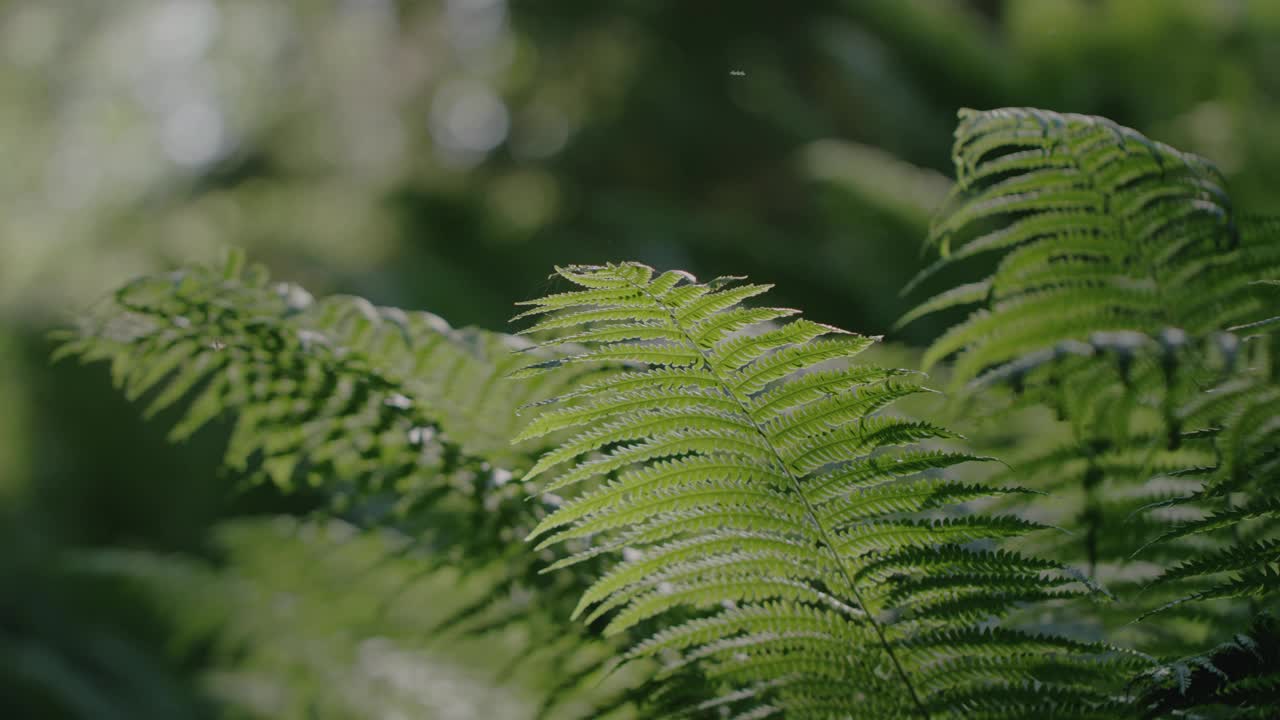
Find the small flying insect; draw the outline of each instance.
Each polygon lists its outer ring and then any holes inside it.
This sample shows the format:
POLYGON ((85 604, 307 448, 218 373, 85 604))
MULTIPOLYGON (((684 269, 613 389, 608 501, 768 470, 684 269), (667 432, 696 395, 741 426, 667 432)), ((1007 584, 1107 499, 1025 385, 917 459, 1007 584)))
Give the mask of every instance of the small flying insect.
POLYGON ((733 76, 737 76, 741 77, 746 76, 746 72, 742 70, 732 70, 728 73, 733 76))

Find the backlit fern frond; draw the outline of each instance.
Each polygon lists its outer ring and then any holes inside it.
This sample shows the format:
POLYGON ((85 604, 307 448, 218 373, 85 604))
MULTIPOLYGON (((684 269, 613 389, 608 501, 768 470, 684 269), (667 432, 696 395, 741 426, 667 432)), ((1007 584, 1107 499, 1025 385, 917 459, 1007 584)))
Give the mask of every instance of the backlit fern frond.
POLYGON ((570 376, 557 373, 542 383, 510 383, 503 377, 514 365, 511 350, 529 347, 520 338, 474 330, 455 330, 434 314, 377 307, 358 297, 332 297, 317 301, 297 285, 271 283, 261 267, 242 271, 242 260, 234 255, 223 268, 196 267, 166 276, 143 278, 124 287, 86 319, 58 353, 111 362, 113 379, 130 399, 146 399, 148 416, 178 406, 182 412, 170 435, 180 442, 213 420, 234 420, 225 460, 233 470, 267 477, 281 487, 319 485, 350 500, 366 501, 375 494, 394 499, 404 510, 439 493, 445 479, 462 473, 484 475, 490 484, 502 485, 511 472, 528 468, 530 448, 509 445, 521 422, 515 409, 563 389, 570 376))
POLYGON ((1055 493, 1053 521, 1077 530, 1078 542, 1059 546, 1055 557, 1084 564, 1127 601, 1116 604, 1122 615, 1158 616, 1121 631, 1138 633, 1143 647, 1167 653, 1231 631, 1260 609, 1273 608, 1280 584, 1280 517, 1273 506, 1280 441, 1276 362, 1280 344, 1272 333, 1280 317, 1280 234, 1276 221, 1245 216, 1233 207, 1221 174, 1208 163, 1100 118, 1009 108, 983 113, 964 110, 955 138, 957 185, 930 236, 941 257, 921 277, 945 268, 995 267, 984 278, 943 292, 907 315, 904 321, 949 308, 970 307, 970 314, 929 348, 926 365, 954 356, 956 381, 974 386, 1010 385, 1014 407, 1050 406, 1067 425, 1067 440, 1014 460, 1007 479, 1055 493))
POLYGON ((1079 578, 1055 563, 1002 549, 1000 542, 1041 528, 1017 517, 974 513, 967 502, 1020 491, 952 481, 943 470, 982 458, 938 443, 957 436, 931 423, 882 413, 896 399, 925 390, 919 375, 850 362, 874 340, 796 317, 793 310, 741 305, 770 288, 723 277, 703 284, 684 272, 655 273, 645 265, 629 264, 559 268, 576 289, 531 301, 522 316, 538 319, 532 330, 569 329, 559 341, 580 344, 578 353, 530 365, 521 378, 569 365, 625 364, 627 371, 578 388, 546 406, 520 437, 566 432, 571 436, 535 464, 524 479, 547 478, 542 492, 568 496, 532 533, 542 548, 589 539, 590 546, 552 566, 562 567, 607 554, 621 559, 583 594, 575 615, 604 622, 606 634, 632 631, 644 637, 625 658, 658 657, 672 681, 649 690, 655 705, 670 696, 689 717, 907 717, 1026 718, 1042 712, 1062 717, 1107 717, 1121 699, 1109 679, 1119 666, 1140 664, 1102 647, 1003 626, 998 620, 1014 607, 1076 596, 1086 591, 1079 578), (689 685, 712 690, 711 699, 690 705, 689 685))
MULTIPOLYGON (((120 289, 69 333, 58 354, 111 363, 113 379, 129 398, 146 403, 146 412, 175 418, 170 437, 179 442, 212 422, 225 422, 231 429, 224 462, 236 481, 269 481, 287 492, 310 487, 332 502, 329 509, 363 527, 390 526, 412 535, 425 574, 446 564, 491 581, 490 592, 477 594, 442 621, 445 626, 481 630, 517 623, 546 637, 531 637, 530 653, 570 638, 553 624, 528 622, 537 613, 568 612, 583 586, 577 575, 544 576, 537 572, 552 553, 539 558, 518 542, 552 506, 534 502, 523 484, 507 481, 528 469, 547 441, 510 442, 528 420, 517 409, 568 391, 582 380, 607 377, 607 373, 566 371, 519 383, 504 376, 528 361, 531 343, 518 337, 472 329, 454 329, 436 315, 375 306, 356 296, 316 299, 296 285, 270 282, 262 267, 243 268, 243 259, 234 254, 223 267, 195 267, 169 275, 143 278, 120 289)), ((567 659, 577 649, 562 643, 567 659)))
POLYGON ((1222 175, 1207 161, 1164 145, 1102 118, 1013 108, 982 112, 962 110, 954 148, 957 182, 949 203, 933 225, 930 242, 941 256, 921 277, 973 257, 997 258, 995 271, 978 281, 952 289, 916 307, 903 321, 955 306, 976 306, 967 319, 936 341, 925 356, 926 366, 954 354, 956 381, 967 381, 989 370, 1037 353, 1073 354, 1074 345, 1097 333, 1136 331, 1155 338, 1170 327, 1195 337, 1275 316, 1266 291, 1251 282, 1280 275, 1280 244, 1271 222, 1243 218, 1231 204, 1222 175))
MULTIPOLYGON (((1200 494, 1201 474, 1227 472, 1219 461, 1232 456, 1216 429, 1220 420, 1194 408, 1223 411, 1225 395, 1204 392, 1218 384, 1254 395, 1275 384, 1270 371, 1256 369, 1275 351, 1262 342, 1244 348, 1240 338, 1271 327, 1280 313, 1280 302, 1270 279, 1280 273, 1280 235, 1273 221, 1242 216, 1232 205, 1221 174, 1211 164, 1104 119, 1027 109, 1006 109, 987 112, 962 111, 954 149, 957 184, 930 237, 941 257, 922 276, 958 264, 993 263, 995 269, 979 281, 956 287, 918 306, 903 321, 948 308, 971 306, 971 313, 929 348, 926 365, 954 355, 956 381, 979 385, 1008 384, 1015 390, 1015 406, 1047 405, 1070 425, 1066 442, 1013 460, 1016 480, 1056 493, 1057 522, 1082 531, 1058 556, 1110 577, 1119 591, 1145 584, 1153 573, 1129 564, 1129 555, 1199 510, 1179 498, 1200 494)), ((1148 551, 1142 561, 1173 562, 1186 548, 1165 546, 1148 551)))

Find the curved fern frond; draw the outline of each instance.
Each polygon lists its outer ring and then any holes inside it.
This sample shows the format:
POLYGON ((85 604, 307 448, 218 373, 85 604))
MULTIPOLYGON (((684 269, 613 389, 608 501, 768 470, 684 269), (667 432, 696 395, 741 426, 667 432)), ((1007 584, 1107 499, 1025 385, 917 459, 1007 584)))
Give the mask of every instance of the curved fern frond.
MULTIPOLYGON (((210 423, 224 423, 231 430, 224 461, 233 481, 267 481, 288 492, 310 487, 330 502, 329 511, 365 527, 392 526, 413 536, 424 575, 449 564, 492 585, 441 621, 445 627, 478 631, 515 622, 532 632, 529 652, 543 651, 566 636, 554 623, 536 622, 531 607, 547 615, 568 613, 596 564, 589 563, 552 579, 539 574, 544 559, 511 545, 554 506, 535 502, 522 484, 508 481, 529 469, 551 438, 534 438, 512 445, 531 417, 519 409, 567 392, 587 392, 610 381, 609 372, 558 372, 525 382, 511 382, 504 376, 529 361, 532 344, 523 338, 473 329, 454 329, 436 315, 375 306, 359 297, 316 298, 293 284, 271 282, 262 267, 245 268, 241 255, 233 254, 223 267, 193 267, 170 275, 142 278, 117 291, 67 335, 57 355, 110 363, 114 380, 130 399, 144 401, 148 414, 164 413, 174 440, 183 440, 210 423)), ((559 644, 568 658, 577 648, 559 644)))
POLYGON ((735 278, 699 283, 690 275, 629 264, 559 268, 558 275, 581 288, 530 302, 544 326, 569 330, 587 349, 573 357, 535 363, 518 375, 528 378, 567 363, 626 362, 626 370, 591 391, 574 391, 540 407, 530 433, 563 432, 570 436, 526 473, 524 481, 544 479, 543 490, 570 494, 530 535, 544 547, 580 537, 619 561, 583 594, 576 613, 607 621, 605 633, 634 632, 648 637, 634 645, 627 658, 658 657, 670 675, 653 690, 654 697, 679 696, 692 674, 718 693, 715 701, 685 707, 686 715, 702 717, 726 709, 740 717, 1021 717, 1051 708, 1094 718, 1116 712, 1123 695, 1099 679, 1098 667, 1141 666, 1139 658, 1000 626, 997 644, 972 641, 1015 605, 1087 594, 1082 578, 1059 565, 998 548, 1000 542, 1044 527, 1023 519, 974 513, 968 501, 1012 491, 949 479, 944 468, 985 458, 933 446, 957 436, 931 423, 883 413, 895 399, 926 390, 912 374, 852 364, 873 339, 797 318, 775 326, 789 311, 754 312, 739 303, 763 293, 763 285, 733 285, 735 278), (649 339, 636 341, 638 325, 649 339))
MULTIPOLYGON (((919 279, 948 266, 988 262, 989 274, 928 299, 902 320, 969 306, 969 316, 939 339, 925 355, 926 366, 954 356, 954 379, 971 387, 1012 386, 1014 408, 1046 404, 1067 424, 1071 440, 1012 460, 1014 468, 1004 479, 1055 493, 1055 500, 1037 516, 1079 531, 1074 542, 1054 545, 1054 557, 1081 564, 1137 605, 1121 603, 1119 621, 1158 607, 1171 615, 1188 600, 1269 593, 1271 568, 1265 556, 1246 552, 1274 536, 1275 516, 1258 505, 1275 470, 1265 448, 1276 446, 1274 340, 1257 336, 1273 328, 1280 299, 1272 282, 1280 273, 1280 234, 1275 221, 1245 216, 1232 205, 1223 176, 1209 163, 1101 118, 1017 108, 986 112, 962 111, 954 148, 957 183, 929 238, 940 257, 919 279)), ((1237 622, 1243 611, 1238 605, 1198 606, 1194 612, 1225 614, 1211 623, 1237 622)), ((1144 630, 1159 634, 1167 631, 1147 624, 1144 630)))
POLYGON ((169 435, 182 441, 210 422, 226 416, 235 419, 226 458, 231 469, 263 475, 282 487, 324 483, 339 493, 393 491, 404 506, 457 471, 480 472, 499 486, 512 472, 527 469, 535 445, 510 446, 524 423, 516 409, 561 391, 576 378, 564 373, 547 376, 543 382, 511 383, 503 377, 522 362, 511 351, 531 347, 526 340, 472 329, 456 330, 434 314, 377 307, 360 298, 338 296, 316 301, 304 289, 285 283, 271 283, 262 268, 242 269, 242 260, 235 256, 222 268, 194 268, 167 276, 143 278, 119 290, 72 334, 57 354, 111 362, 113 378, 129 399, 147 398, 148 416, 179 406, 182 412, 169 435), (344 481, 361 487, 338 487, 344 481))
POLYGON ((925 355, 926 366, 956 354, 956 381, 965 382, 990 369, 1067 342, 1088 340, 1090 333, 1136 331, 1153 337, 1171 326, 1194 336, 1268 321, 1277 314, 1263 287, 1252 282, 1280 276, 1280 245, 1272 223, 1241 216, 1232 205, 1222 175, 1207 161, 1154 141, 1103 118, 1022 108, 987 111, 961 110, 954 149, 957 184, 931 230, 930 243, 941 255, 919 280, 944 267, 978 256, 996 256, 996 270, 980 281, 949 290, 916 308, 904 321, 949 308, 978 305, 967 320, 949 330, 925 355))

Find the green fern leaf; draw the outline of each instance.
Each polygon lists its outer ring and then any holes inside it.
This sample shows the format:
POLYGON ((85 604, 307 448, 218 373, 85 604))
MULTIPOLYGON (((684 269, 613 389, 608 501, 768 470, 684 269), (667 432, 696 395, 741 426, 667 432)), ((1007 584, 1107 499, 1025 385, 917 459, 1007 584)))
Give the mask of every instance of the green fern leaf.
MULTIPOLYGON (((589 538, 581 557, 622 556, 583 593, 575 614, 606 622, 605 632, 637 635, 627 659, 658 657, 665 663, 652 694, 663 699, 697 675, 719 692, 718 699, 696 707, 730 709, 741 717, 956 717, 1030 706, 1007 693, 1039 676, 1017 669, 1037 640, 1009 629, 1024 645, 971 647, 939 639, 969 637, 1016 605, 1088 593, 1082 579, 1058 564, 988 547, 1043 527, 1015 517, 974 514, 964 504, 995 495, 1026 492, 952 480, 939 471, 987 457, 919 446, 957 437, 932 423, 883 414, 892 401, 926 389, 907 372, 856 365, 853 359, 874 340, 797 318, 774 326, 792 312, 771 309, 758 314, 740 304, 767 289, 729 279, 699 285, 688 273, 664 273, 629 264, 561 269, 560 276, 582 288, 531 303, 548 313, 541 326, 565 331, 588 348, 580 357, 626 360, 622 373, 544 405, 527 433, 568 432, 570 437, 536 463, 525 480, 546 478, 541 490, 572 493, 530 535, 544 547, 589 538), (620 320, 614 310, 637 310, 653 339, 637 343, 623 334, 596 331, 620 320), (910 644, 926 636, 937 638, 935 651, 910 644)), ((1067 681, 1070 663, 1136 666, 1105 647, 1047 639, 1064 657, 1057 676, 1045 671, 1038 707, 1084 707, 1098 715, 1109 713, 1120 692, 1103 684, 1067 681)))

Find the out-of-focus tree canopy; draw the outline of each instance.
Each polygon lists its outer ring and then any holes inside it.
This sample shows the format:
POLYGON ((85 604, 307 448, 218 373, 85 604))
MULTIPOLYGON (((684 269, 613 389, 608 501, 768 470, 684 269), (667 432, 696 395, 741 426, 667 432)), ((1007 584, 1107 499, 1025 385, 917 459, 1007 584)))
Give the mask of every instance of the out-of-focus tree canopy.
MULTIPOLYGON (((195 554, 219 568, 230 554, 209 540, 211 528, 232 516, 308 512, 310 504, 260 491, 232 497, 217 469, 221 436, 215 427, 176 449, 109 389, 100 368, 48 364, 48 332, 130 277, 214 257, 231 245, 315 290, 355 292, 380 303, 431 310, 455 324, 502 328, 515 300, 538 295, 555 264, 633 259, 708 275, 739 274, 778 284, 777 301, 804 307, 808 317, 869 333, 885 332, 906 307, 898 291, 917 270, 929 219, 949 185, 951 135, 957 108, 1026 105, 1105 116, 1208 158, 1227 173, 1240 203, 1265 208, 1280 176, 1280 3, 1266 0, 857 0, 690 2, 678 0, 7 0, 0 3, 0 415, 0 516, 12 537, 0 554, 0 692, 26 693, 37 676, 68 678, 58 691, 102 708, 115 701, 77 682, 73 666, 98 674, 119 647, 140 664, 116 669, 146 677, 148 663, 174 687, 153 687, 154 707, 120 705, 119 717, 166 713, 208 657, 208 649, 175 653, 163 628, 131 633, 128 597, 87 604, 77 583, 49 567, 64 548, 109 545, 195 554), (56 624, 30 608, 55 608, 102 635, 91 650, 46 632, 56 624)), ((894 340, 920 345, 944 325, 921 323, 894 340)), ((294 666, 307 683, 317 681, 320 661, 294 666)))

